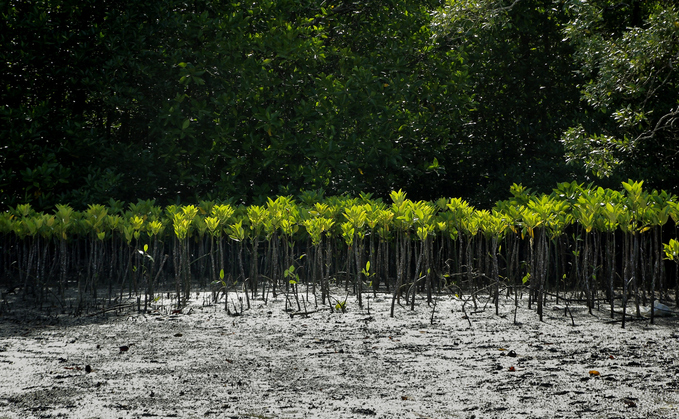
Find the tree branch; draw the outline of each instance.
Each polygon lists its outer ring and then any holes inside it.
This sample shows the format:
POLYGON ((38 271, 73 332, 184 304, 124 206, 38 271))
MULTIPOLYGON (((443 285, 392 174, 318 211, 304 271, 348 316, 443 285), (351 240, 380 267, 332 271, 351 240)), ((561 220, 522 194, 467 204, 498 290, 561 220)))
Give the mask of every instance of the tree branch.
POLYGON ((653 138, 658 131, 674 127, 675 123, 679 120, 679 107, 661 117, 656 124, 653 130, 649 131, 648 130, 638 136, 633 140, 633 144, 639 141, 648 140, 653 138))

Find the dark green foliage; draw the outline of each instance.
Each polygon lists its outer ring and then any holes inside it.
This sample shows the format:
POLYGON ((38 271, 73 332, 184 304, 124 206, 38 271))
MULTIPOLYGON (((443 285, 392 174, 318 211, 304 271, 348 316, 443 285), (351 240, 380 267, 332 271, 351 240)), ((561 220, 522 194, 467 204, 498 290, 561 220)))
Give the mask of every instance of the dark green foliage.
POLYGON ((629 177, 646 180, 649 187, 662 187, 676 193, 679 182, 679 160, 679 114, 678 110, 679 80, 676 69, 679 64, 679 10, 674 2, 660 1, 641 2, 636 0, 627 3, 602 1, 568 3, 571 22, 563 30, 570 44, 576 47, 576 57, 583 79, 580 87, 585 101, 578 117, 563 138, 569 160, 585 166, 595 177, 610 178, 615 182, 629 177))
POLYGON ((160 204, 197 202, 202 199, 263 204, 269 195, 321 191, 331 195, 369 193, 385 199, 392 190, 404 188, 414 200, 456 195, 487 207, 502 197, 511 184, 520 182, 534 190, 548 192, 557 181, 588 179, 610 187, 629 177, 647 180, 647 185, 676 192, 677 178, 676 102, 677 11, 663 1, 618 3, 544 0, 416 1, 268 1, 244 3, 208 0, 142 2, 105 0, 5 1, 0 6, 0 57, 6 68, 0 93, 0 210, 27 203, 43 211, 61 202, 81 210, 93 203, 154 199, 160 204))
MULTIPOLYGON (((156 198, 164 202, 193 202, 200 198, 225 197, 247 200, 272 194, 322 188, 331 193, 363 191, 385 195, 396 186, 421 185, 423 177, 437 170, 431 163, 445 151, 446 137, 456 125, 462 75, 454 53, 441 53, 430 46, 429 11, 437 5, 418 2, 355 2, 330 5, 320 2, 275 1, 245 4, 210 1, 181 2, 170 0, 152 3, 63 0, 59 2, 23 2, 5 5, 2 44, 12 46, 3 50, 3 62, 10 63, 10 73, 0 100, 7 153, 3 153, 0 204, 6 208, 25 201, 45 209, 59 202, 69 202, 77 208, 114 198, 156 198)), ((436 189, 423 188, 423 196, 436 189)))
POLYGON ((562 131, 568 127, 577 109, 579 97, 575 62, 572 58, 573 46, 562 41, 561 28, 569 19, 558 2, 539 0, 511 1, 464 1, 450 1, 437 17, 438 35, 449 48, 462 51, 470 81, 469 89, 471 100, 463 117, 463 127, 452 150, 456 160, 451 160, 447 165, 454 173, 449 181, 457 196, 470 197, 476 202, 488 205, 502 196, 514 182, 545 192, 551 190, 553 184, 574 177, 573 169, 565 167, 562 148, 559 142, 562 131))

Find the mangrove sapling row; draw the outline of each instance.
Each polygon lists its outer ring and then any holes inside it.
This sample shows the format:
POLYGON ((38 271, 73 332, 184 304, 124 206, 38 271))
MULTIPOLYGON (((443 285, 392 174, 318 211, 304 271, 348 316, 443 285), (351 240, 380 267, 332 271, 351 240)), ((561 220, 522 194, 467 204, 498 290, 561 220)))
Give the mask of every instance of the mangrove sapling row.
POLYGON ((125 294, 144 298, 145 310, 161 291, 174 290, 176 305, 185 304, 194 288, 213 287, 214 301, 224 297, 225 309, 229 310, 229 291, 237 292, 244 305, 233 309, 238 312, 250 307, 250 299, 285 293, 299 310, 312 298, 333 309, 339 303, 329 294, 334 286, 355 294, 360 307, 365 293, 390 292, 392 317, 397 305, 414 309, 418 298, 431 305, 437 292, 467 293, 476 310, 478 295, 487 294, 498 313, 501 292, 509 296, 528 291, 528 304, 542 318, 546 296, 586 303, 591 313, 603 299, 609 304, 612 317, 621 312, 624 326, 628 314, 640 316, 642 307, 659 299, 667 302, 678 297, 677 268, 666 269, 666 258, 678 258, 672 251, 676 238, 679 209, 676 198, 664 192, 644 191, 641 182, 624 182, 620 191, 567 183, 559 184, 550 195, 532 193, 520 185, 512 185, 510 199, 498 202, 491 210, 478 210, 459 198, 413 202, 401 191, 393 191, 388 202, 362 194, 359 198, 327 197, 313 203, 306 194, 298 204, 291 196, 271 198, 264 205, 246 206, 204 200, 196 205, 158 207, 153 200, 126 205, 113 199, 106 205, 92 205, 82 213, 60 204, 52 215, 34 211, 28 204, 0 214, 0 282, 9 289, 20 287, 22 295, 41 305, 48 301, 61 305, 66 288, 78 291, 77 313, 92 307, 112 305, 125 294))

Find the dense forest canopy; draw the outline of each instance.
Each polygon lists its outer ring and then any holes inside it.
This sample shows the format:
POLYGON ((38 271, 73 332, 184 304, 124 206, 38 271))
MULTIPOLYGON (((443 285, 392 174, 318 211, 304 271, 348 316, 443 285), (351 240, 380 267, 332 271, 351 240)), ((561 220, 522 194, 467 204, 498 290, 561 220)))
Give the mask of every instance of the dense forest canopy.
POLYGON ((646 186, 679 193, 679 85, 679 9, 669 1, 539 0, 371 1, 277 1, 161 0, 150 3, 124 0, 8 0, 0 4, 0 54, 5 69, 0 101, 0 210, 26 202, 41 210, 65 202, 76 208, 114 200, 156 199, 160 203, 230 199, 234 202, 262 203, 266 196, 322 190, 327 195, 364 192, 382 196, 401 188, 415 200, 457 195, 483 207, 507 196, 511 184, 520 183, 537 191, 550 191, 558 182, 576 180, 616 186, 628 178, 644 180, 646 186))

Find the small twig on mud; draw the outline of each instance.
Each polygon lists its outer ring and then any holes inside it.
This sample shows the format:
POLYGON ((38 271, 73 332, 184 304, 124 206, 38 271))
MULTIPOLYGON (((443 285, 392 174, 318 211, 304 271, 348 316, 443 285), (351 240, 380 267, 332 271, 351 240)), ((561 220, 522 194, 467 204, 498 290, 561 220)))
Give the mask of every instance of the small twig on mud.
POLYGON ((169 255, 167 254, 165 254, 163 259, 153 280, 153 283, 156 283, 162 272, 162 269, 165 264, 165 263, 169 257, 169 255))
POLYGON ((436 295, 434 295, 433 302, 433 306, 430 320, 430 324, 433 325, 434 323, 434 318, 436 310, 437 300, 436 295))
POLYGON ((415 288, 420 281, 426 278, 426 274, 417 279, 411 283, 404 285, 409 285, 408 289, 406 293, 406 301, 408 301, 408 299, 411 293, 412 293, 412 297, 414 300, 416 292, 416 288, 415 288))
POLYGON ((467 319, 469 324, 469 325, 471 329, 472 325, 471 321, 464 308, 464 306, 468 300, 463 304, 462 308, 463 314, 464 312, 464 318, 467 319))
POLYGON ((234 317, 241 316, 243 312, 242 299, 242 297, 238 297, 240 301, 241 305, 241 309, 239 313, 239 311, 235 301, 232 300, 232 303, 234 310, 233 312, 227 310, 227 314, 234 317))
POLYGON ((108 312, 126 308, 134 308, 136 305, 136 303, 133 303, 129 304, 122 304, 107 308, 106 309, 102 308, 102 309, 88 315, 88 317, 92 317, 97 315, 104 314, 108 312))
POLYGON ((289 293, 282 293, 284 294, 286 299, 285 302, 285 309, 283 309, 287 312, 293 310, 291 307, 292 307, 292 302, 291 302, 289 297, 289 293), (290 309, 289 307, 290 305, 290 309))
POLYGON ((566 304, 565 309, 564 315, 565 317, 567 312, 569 314, 572 321, 572 326, 575 327, 575 324, 573 316, 571 311, 568 305, 567 306, 566 304))
POLYGON ((305 312, 300 311, 289 313, 290 317, 293 318, 294 316, 301 315, 307 316, 314 313, 318 312, 318 310, 313 310, 315 311, 303 311, 305 312))
MULTIPOLYGON (((651 318, 641 317, 627 313, 626 315, 625 313, 626 321, 647 321, 651 318)), ((617 320, 610 320, 605 323, 610 324, 622 322, 622 318, 617 320)), ((622 311, 615 311, 616 315, 617 314, 623 315, 622 311)))
MULTIPOLYGON (((559 299, 569 303, 583 303, 588 301, 587 299, 577 298, 569 298, 565 297, 562 295, 558 295, 547 291, 543 291, 543 295, 544 294, 548 296, 556 297, 559 299)), ((589 301, 593 301, 598 302, 604 301, 608 302, 610 300, 607 298, 596 298, 589 301)))

